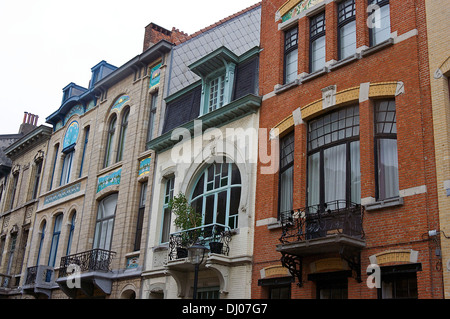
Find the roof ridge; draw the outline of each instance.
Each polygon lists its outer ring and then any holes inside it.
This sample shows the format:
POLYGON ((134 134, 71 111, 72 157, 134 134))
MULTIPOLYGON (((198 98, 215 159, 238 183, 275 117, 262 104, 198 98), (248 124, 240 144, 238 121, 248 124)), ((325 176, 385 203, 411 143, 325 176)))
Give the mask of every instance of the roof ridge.
POLYGON ((235 13, 216 22, 188 36, 178 43, 179 44, 183 43, 197 36, 206 32, 231 20, 236 17, 248 12, 261 5, 261 1, 244 9, 235 13))

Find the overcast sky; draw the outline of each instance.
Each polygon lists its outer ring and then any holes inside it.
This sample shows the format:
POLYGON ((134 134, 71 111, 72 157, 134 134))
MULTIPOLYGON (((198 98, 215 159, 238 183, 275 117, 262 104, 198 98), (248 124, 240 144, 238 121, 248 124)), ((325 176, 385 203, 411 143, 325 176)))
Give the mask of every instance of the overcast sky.
POLYGON ((13 134, 17 133, 25 111, 39 116, 38 125, 44 124, 47 117, 60 107, 62 96, 62 90, 70 81, 87 88, 91 75, 91 68, 102 60, 119 67, 142 52, 144 29, 149 23, 153 22, 169 30, 175 27, 184 32, 191 34, 224 18, 259 2, 258 0, 229 0, 225 1, 209 0, 147 0, 109 1, 89 0, 66 1, 46 0, 0 0, 0 134, 13 134))

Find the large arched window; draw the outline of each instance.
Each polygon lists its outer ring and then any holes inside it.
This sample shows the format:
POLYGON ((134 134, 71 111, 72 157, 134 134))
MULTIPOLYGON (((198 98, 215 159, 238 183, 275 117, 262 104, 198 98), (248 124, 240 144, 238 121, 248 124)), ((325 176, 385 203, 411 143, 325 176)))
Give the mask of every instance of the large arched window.
POLYGON ((128 124, 128 119, 130 111, 129 107, 124 113, 122 118, 120 132, 118 150, 116 160, 117 163, 123 159, 123 153, 125 145, 125 141, 128 124))
POLYGON ((104 167, 108 167, 112 163, 112 159, 114 139, 116 127, 117 118, 116 114, 115 116, 114 114, 109 123, 107 141, 105 154, 104 167))
POLYGON ((119 194, 115 193, 105 198, 99 203, 96 224, 94 242, 94 249, 99 248, 99 249, 110 250, 111 245, 114 222, 116 208, 118 195, 119 194))
POLYGON ((238 213, 241 195, 241 176, 238 167, 233 163, 227 163, 224 157, 223 163, 214 163, 207 167, 201 174, 192 192, 191 200, 191 204, 197 212, 202 214, 203 222, 204 225, 217 224, 228 226, 233 229, 238 227, 238 213))

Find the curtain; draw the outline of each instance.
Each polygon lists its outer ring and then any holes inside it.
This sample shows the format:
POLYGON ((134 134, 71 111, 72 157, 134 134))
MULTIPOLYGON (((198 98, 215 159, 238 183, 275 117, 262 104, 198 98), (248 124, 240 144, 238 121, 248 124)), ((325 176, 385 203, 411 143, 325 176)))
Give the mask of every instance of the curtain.
POLYGON ((320 202, 320 152, 313 154, 309 156, 308 161, 308 206, 318 205, 320 202))
POLYGON ((361 179, 360 166, 360 144, 359 140, 354 142, 350 143, 350 150, 351 172, 351 201, 354 203, 360 204, 361 200, 361 184, 360 177, 361 179))
POLYGON ((399 185, 398 168, 397 145, 397 139, 378 139, 378 175, 379 195, 379 199, 383 199, 395 197, 399 195, 399 185))
POLYGON ((281 181, 280 186, 280 213, 282 213, 290 211, 293 209, 293 166, 291 166, 282 173, 280 177, 281 181))
MULTIPOLYGON (((324 157, 324 180, 325 202, 326 203, 338 200, 346 200, 346 144, 342 144, 337 146, 326 149, 323 151, 324 157)), ((333 206, 335 207, 329 207, 330 209, 334 209, 339 207, 333 206)), ((339 206, 345 207, 345 202, 339 206)))

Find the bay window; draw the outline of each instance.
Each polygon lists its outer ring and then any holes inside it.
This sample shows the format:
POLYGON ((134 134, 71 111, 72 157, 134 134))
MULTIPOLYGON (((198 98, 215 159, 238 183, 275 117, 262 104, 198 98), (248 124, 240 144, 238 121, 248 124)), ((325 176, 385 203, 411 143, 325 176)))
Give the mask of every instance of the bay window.
POLYGON ((308 180, 308 206, 312 206, 325 207, 326 202, 328 208, 332 210, 345 207, 347 202, 360 203, 360 169, 359 136, 359 110, 358 106, 349 106, 351 107, 342 108, 327 114, 308 123, 308 161, 307 165, 308 172, 307 176, 308 180))

